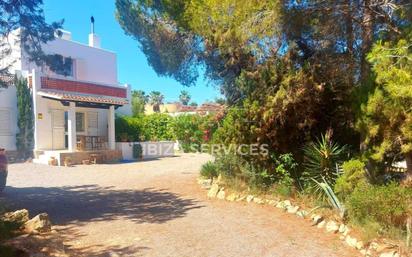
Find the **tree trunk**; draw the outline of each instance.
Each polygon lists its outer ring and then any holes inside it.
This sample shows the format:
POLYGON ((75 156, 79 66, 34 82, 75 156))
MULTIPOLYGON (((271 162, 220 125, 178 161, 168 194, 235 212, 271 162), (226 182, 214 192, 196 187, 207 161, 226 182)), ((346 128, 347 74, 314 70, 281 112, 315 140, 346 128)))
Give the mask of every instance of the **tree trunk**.
POLYGON ((408 178, 411 178, 412 176, 412 152, 410 152, 405 154, 405 158, 407 169, 407 174, 406 174, 408 178))
POLYGON ((360 79, 361 83, 365 83, 368 80, 370 71, 370 66, 366 58, 366 57, 372 46, 373 40, 373 13, 371 5, 371 0, 364 0, 363 3, 362 32, 362 36, 361 59, 361 63, 360 72, 361 76, 360 79))

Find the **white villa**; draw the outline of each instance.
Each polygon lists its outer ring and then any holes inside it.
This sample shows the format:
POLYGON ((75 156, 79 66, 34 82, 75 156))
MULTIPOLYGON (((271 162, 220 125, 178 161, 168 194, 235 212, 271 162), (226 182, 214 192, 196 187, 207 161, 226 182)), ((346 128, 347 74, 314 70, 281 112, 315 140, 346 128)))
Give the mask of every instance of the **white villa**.
MULTIPOLYGON (((70 32, 63 31, 63 35, 43 46, 43 52, 50 54, 57 54, 69 59, 71 63, 68 76, 56 73, 45 67, 38 67, 31 62, 18 42, 19 32, 15 31, 8 40, 12 43, 12 59, 0 59, 0 67, 10 66, 10 72, 26 78, 31 89, 33 100, 34 122, 34 150, 35 162, 46 163, 53 157, 57 159, 60 165, 66 157, 70 157, 73 163, 78 163, 92 155, 97 155, 102 158, 108 160, 121 157, 121 152, 115 148, 115 126, 114 121, 116 112, 127 115, 131 114, 130 102, 131 88, 126 84, 122 85, 118 83, 116 54, 100 48, 100 39, 95 33, 90 33, 88 45, 72 41, 70 32)), ((16 88, 12 85, 11 78, 2 78, 10 84, 7 88, 0 88, 0 148, 4 148, 8 151, 16 151, 17 117, 17 105, 16 88)))

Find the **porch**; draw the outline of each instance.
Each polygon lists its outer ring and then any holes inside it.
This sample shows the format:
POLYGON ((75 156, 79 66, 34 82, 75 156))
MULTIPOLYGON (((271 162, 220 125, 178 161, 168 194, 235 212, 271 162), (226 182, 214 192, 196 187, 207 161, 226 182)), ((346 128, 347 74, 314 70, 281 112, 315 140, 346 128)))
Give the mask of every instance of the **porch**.
POLYGON ((123 105, 128 104, 126 88, 118 86, 99 85, 94 83, 43 77, 38 73, 32 73, 33 102, 35 115, 34 144, 35 162, 46 164, 53 158, 57 160, 58 165, 63 165, 65 159, 70 159, 73 164, 80 164, 84 161, 96 159, 100 162, 120 159, 121 155, 115 148, 115 110, 123 105))

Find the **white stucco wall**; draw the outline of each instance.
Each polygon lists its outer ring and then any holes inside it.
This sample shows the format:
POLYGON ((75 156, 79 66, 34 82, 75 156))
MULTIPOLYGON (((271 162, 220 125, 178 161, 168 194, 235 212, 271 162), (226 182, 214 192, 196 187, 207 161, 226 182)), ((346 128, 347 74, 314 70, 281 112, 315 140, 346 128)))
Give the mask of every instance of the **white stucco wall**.
MULTIPOLYGON (((58 110, 67 111, 69 107, 63 105, 58 101, 46 99, 38 96, 36 117, 37 121, 37 131, 39 139, 37 143, 37 150, 53 150, 53 144, 52 115, 52 110, 58 110), (42 119, 38 120, 38 115, 40 112, 42 116, 42 119)), ((82 112, 86 114, 85 121, 85 132, 77 132, 77 135, 89 135, 87 119, 88 112, 98 112, 98 136, 103 136, 107 137, 107 126, 108 110, 104 109, 88 108, 84 108, 76 107, 76 112, 82 112)))
POLYGON ((0 134, 0 148, 4 148, 7 150, 12 151, 16 150, 16 142, 15 137, 18 132, 17 119, 17 105, 16 88, 13 86, 6 88, 0 88, 0 110, 7 110, 10 115, 10 120, 9 124, 10 129, 10 133, 6 134, 0 134))
MULTIPOLYGON (((59 54, 65 57, 71 57, 74 61, 74 75, 72 79, 110 85, 118 85, 117 72, 117 61, 116 54, 112 52, 98 48, 91 47, 87 45, 74 41, 57 38, 53 41, 49 42, 43 46, 43 52, 50 54, 59 54)), ((28 62, 28 57, 23 57, 22 70, 30 70, 35 69, 41 71, 45 75, 49 75, 54 77, 58 77, 58 75, 44 68, 40 70, 35 64, 28 62)))

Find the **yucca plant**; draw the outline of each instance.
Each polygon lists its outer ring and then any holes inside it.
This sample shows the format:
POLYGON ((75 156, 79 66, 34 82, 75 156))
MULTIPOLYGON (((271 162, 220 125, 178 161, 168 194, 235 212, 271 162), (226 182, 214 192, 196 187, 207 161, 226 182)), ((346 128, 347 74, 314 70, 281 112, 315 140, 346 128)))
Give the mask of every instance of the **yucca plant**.
POLYGON ((323 182, 319 182, 313 179, 320 196, 321 195, 322 197, 322 193, 326 197, 331 206, 338 211, 342 219, 344 217, 345 213, 345 208, 343 204, 340 201, 330 186, 323 177, 323 182))
POLYGON ((346 150, 346 146, 342 146, 335 142, 334 143, 331 139, 332 134, 330 130, 324 135, 320 135, 322 136, 315 141, 317 142, 312 142, 305 146, 303 150, 304 154, 304 170, 302 178, 304 182, 306 188, 310 190, 310 188, 317 185, 314 181, 324 181, 328 184, 333 186, 340 172, 340 165, 343 161, 346 150))

